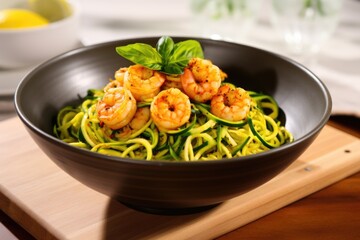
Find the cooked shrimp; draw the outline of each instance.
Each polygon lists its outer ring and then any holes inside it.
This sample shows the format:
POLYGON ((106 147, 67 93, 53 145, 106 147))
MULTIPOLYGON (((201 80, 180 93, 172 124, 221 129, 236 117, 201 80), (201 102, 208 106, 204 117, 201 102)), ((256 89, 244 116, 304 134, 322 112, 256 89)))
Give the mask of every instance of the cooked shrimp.
POLYGON ((124 126, 129 123, 132 119, 137 109, 136 101, 129 90, 125 88, 121 87, 111 88, 106 91, 102 99, 97 103, 96 108, 99 120, 112 129, 118 129, 124 126))
POLYGON ((124 85, 124 77, 125 73, 127 70, 128 69, 124 67, 119 69, 115 72, 114 77, 116 79, 110 79, 110 81, 103 89, 105 93, 109 88, 123 87, 124 85))
POLYGON ((104 92, 107 92, 109 89, 114 88, 122 87, 122 85, 119 81, 115 80, 110 80, 110 82, 103 88, 104 92))
POLYGON ((221 84, 222 79, 226 76, 220 69, 209 60, 198 58, 194 58, 189 61, 188 66, 184 70, 184 72, 181 76, 181 81, 184 92, 193 100, 200 102, 205 102, 211 99, 217 92, 221 84))
POLYGON ((129 124, 129 127, 133 130, 138 130, 142 128, 148 122, 150 118, 150 108, 148 107, 139 107, 136 112, 133 118, 129 124))
POLYGON ((182 92, 176 88, 171 88, 166 90, 162 90, 153 100, 150 107, 151 115, 153 121, 159 129, 171 130, 176 129, 188 122, 191 114, 191 108, 190 101, 189 97, 182 92))
POLYGON ((129 67, 124 76, 124 86, 130 90, 136 100, 141 101, 146 101, 153 98, 160 92, 160 88, 164 82, 165 78, 164 74, 154 70, 145 67, 140 65, 133 65, 129 67))
POLYGON ((222 82, 223 81, 228 77, 228 75, 220 69, 220 74, 222 82))
POLYGON ((164 83, 161 88, 162 89, 177 88, 181 90, 183 89, 182 86, 180 78, 180 75, 167 75, 169 74, 165 75, 165 79, 166 79, 164 83))
POLYGON ((131 134, 134 133, 139 130, 146 125, 150 118, 150 108, 148 107, 141 107, 137 108, 136 112, 129 124, 128 124, 120 129, 118 131, 115 135, 116 138, 125 138, 130 137, 131 134))
POLYGON ((119 69, 115 72, 114 76, 116 81, 118 81, 121 85, 122 87, 124 83, 124 78, 125 74, 128 69, 127 67, 123 67, 119 69))
POLYGON ((233 88, 225 84, 219 88, 218 92, 211 100, 211 112, 218 117, 228 120, 233 121, 239 121, 245 119, 250 110, 251 98, 248 93, 248 92, 241 88, 233 88))

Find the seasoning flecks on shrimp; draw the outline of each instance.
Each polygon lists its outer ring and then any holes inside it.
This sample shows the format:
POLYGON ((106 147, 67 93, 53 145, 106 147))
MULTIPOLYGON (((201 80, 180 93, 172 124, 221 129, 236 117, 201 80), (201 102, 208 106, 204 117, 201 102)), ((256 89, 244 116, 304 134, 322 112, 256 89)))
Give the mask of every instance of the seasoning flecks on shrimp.
POLYGON ((184 70, 184 72, 181 76, 181 81, 184 92, 193 100, 199 102, 205 102, 211 99, 217 92, 220 86, 222 81, 226 76, 220 69, 209 60, 198 58, 194 58, 189 61, 188 66, 184 70))
POLYGON ((129 137, 134 133, 139 130, 147 124, 150 119, 150 108, 148 107, 138 107, 135 114, 129 123, 125 126, 120 129, 119 129, 117 133, 115 133, 115 137, 118 138, 124 139, 129 137))
POLYGON ((103 89, 104 92, 107 92, 109 89, 114 88, 121 87, 124 85, 120 85, 122 84, 118 81, 116 80, 110 80, 110 81, 103 89))
POLYGON ((162 90, 172 88, 177 88, 181 90, 183 90, 180 78, 180 75, 176 75, 166 74, 165 77, 166 79, 164 83, 161 88, 162 90))
POLYGON ((191 106, 189 97, 177 88, 171 88, 166 90, 162 90, 154 99, 151 104, 150 109, 152 119, 155 124, 159 129, 172 130, 176 129, 180 127, 189 121, 191 113, 191 106))
POLYGON ((159 72, 137 64, 138 65, 133 65, 129 67, 125 73, 124 78, 124 86, 131 91, 134 97, 137 101, 147 101, 151 99, 157 95, 160 91, 161 86, 165 81, 165 75, 159 72))
POLYGON ((115 80, 119 82, 123 87, 124 84, 124 78, 125 74, 128 69, 127 67, 122 67, 116 71, 114 75, 115 80))
POLYGON ((111 88, 107 90, 101 100, 99 100, 96 106, 96 110, 98 117, 98 119, 112 129, 118 129, 128 124, 132 119, 137 109, 136 101, 129 90, 125 88, 121 87, 117 87, 115 88, 111 88))
POLYGON ((111 88, 122 87, 124 86, 124 76, 127 69, 126 67, 122 67, 115 72, 114 77, 116 79, 110 79, 110 81, 103 89, 104 93, 105 92, 111 88))
POLYGON ((247 91, 243 89, 238 87, 233 89, 230 85, 224 84, 219 88, 218 92, 211 100, 211 112, 216 116, 227 120, 234 121, 238 121, 242 120, 246 118, 250 110, 251 98, 247 91))

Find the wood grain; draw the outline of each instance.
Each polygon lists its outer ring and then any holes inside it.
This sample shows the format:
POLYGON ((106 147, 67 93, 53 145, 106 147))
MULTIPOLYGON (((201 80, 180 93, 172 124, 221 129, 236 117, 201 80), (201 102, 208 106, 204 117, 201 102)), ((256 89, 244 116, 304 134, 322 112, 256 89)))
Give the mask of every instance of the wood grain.
POLYGON ((321 239, 332 240, 356 240, 360 239, 360 204, 360 171, 358 173, 308 196, 287 206, 259 219, 241 227, 216 239, 219 240, 248 239, 264 240, 275 239, 280 240, 284 239, 301 240, 317 240, 321 239))
POLYGON ((152 239, 208 239, 220 236, 270 213, 359 171, 360 167, 360 141, 356 138, 331 127, 326 126, 312 146, 292 165, 277 177, 260 187, 248 193, 232 199, 209 211, 197 214, 181 216, 161 216, 142 213, 130 209, 90 189, 78 182, 61 170, 42 153, 30 138, 18 119, 14 118, 0 123, 0 130, 2 134, 0 141, 1 168, 0 173, 0 208, 37 238, 46 239, 58 238, 63 239, 137 239, 141 238, 152 239))

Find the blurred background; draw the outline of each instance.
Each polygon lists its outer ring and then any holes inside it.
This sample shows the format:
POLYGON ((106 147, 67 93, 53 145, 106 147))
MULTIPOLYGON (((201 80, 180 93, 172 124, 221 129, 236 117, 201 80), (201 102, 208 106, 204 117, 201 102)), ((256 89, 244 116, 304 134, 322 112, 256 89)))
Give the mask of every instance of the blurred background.
MULTIPOLYGON (((301 63, 320 78, 328 87, 333 99, 333 115, 347 115, 360 117, 360 14, 360 1, 356 0, 181 0, 133 0, 129 1, 123 0, 44 0, 38 0, 44 2, 59 2, 49 7, 59 7, 64 13, 64 18, 51 23, 46 28, 53 28, 68 18, 74 17, 71 23, 72 32, 65 33, 60 31, 46 35, 42 35, 40 39, 59 45, 70 35, 75 31, 76 40, 58 52, 25 66, 9 68, 0 64, 0 119, 5 119, 14 115, 12 98, 18 84, 24 75, 39 64, 56 55, 74 48, 120 39, 149 36, 176 36, 203 37, 245 44, 277 53, 283 55, 301 63), (70 7, 69 13, 64 6, 68 3, 70 7)), ((11 8, 22 0, 1 0, 0 10, 11 8)), ((31 52, 31 56, 50 51, 53 47, 46 48, 45 43, 36 45, 41 49, 31 52)), ((6 40, 3 36, 12 30, 0 29, 0 46, 5 44, 6 40)), ((46 8, 43 12, 48 12, 48 17, 60 12, 46 8)), ((24 59, 26 53, 23 49, 18 55, 24 59)), ((5 50, 0 49, 0 58, 5 55, 5 50)), ((36 49, 35 44, 28 40, 32 47, 26 47, 36 49)), ((34 35, 41 35, 35 31, 34 35)), ((39 6, 44 6, 42 2, 39 6)))
MULTIPOLYGON (((57 55, 76 48, 104 42, 137 37, 170 35, 170 36, 202 37, 234 42, 267 50, 290 58, 301 63, 320 78, 328 88, 333 99, 332 120, 347 116, 346 124, 351 123, 351 128, 360 129, 360 0, 150 0, 8 0, 0 0, 0 121, 16 116, 13 99, 16 88, 22 78, 38 65, 57 55), (36 11, 45 16, 45 20, 40 20, 32 14, 17 11, 7 12, 8 9, 20 9, 36 11), (7 23, 13 26, 22 26, 15 29, 8 28, 7 23), (39 25, 33 28, 28 23, 39 25)), ((5 234, 4 239, 12 239, 12 235, 8 235, 0 223, 0 239, 5 234)))

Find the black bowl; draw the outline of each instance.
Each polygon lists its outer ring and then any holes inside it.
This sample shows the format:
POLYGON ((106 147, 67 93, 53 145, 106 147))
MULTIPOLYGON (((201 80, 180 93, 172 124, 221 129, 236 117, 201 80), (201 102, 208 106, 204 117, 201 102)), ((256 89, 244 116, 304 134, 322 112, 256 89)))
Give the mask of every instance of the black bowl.
MULTIPOLYGON (((286 126, 293 134, 295 138, 294 142, 266 152, 245 157, 212 161, 188 162, 143 161, 107 156, 70 146, 53 136, 52 131, 55 117, 59 109, 68 104, 75 104, 78 100, 78 95, 85 96, 88 89, 103 87, 119 67, 128 66, 132 64, 115 53, 115 47, 137 42, 147 43, 155 46, 159 37, 121 40, 80 48, 56 57, 37 67, 22 80, 15 93, 15 103, 17 113, 32 137, 43 151, 63 170, 84 184, 127 205, 144 211, 167 214, 180 214, 203 210, 223 202, 255 188, 266 182, 278 174, 299 157, 314 140, 329 118, 331 110, 331 99, 328 91, 321 81, 311 72, 299 64, 284 57, 252 47, 226 42, 195 38, 202 44, 206 58, 211 60, 229 75, 229 80, 246 89, 262 92, 272 95, 278 102, 286 117, 286 126)), ((190 39, 174 37, 175 42, 190 39)))

